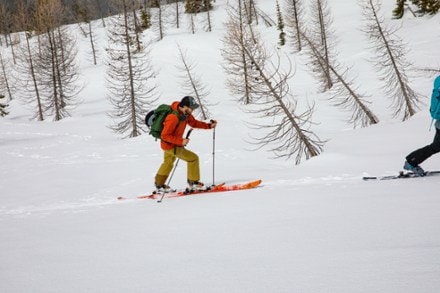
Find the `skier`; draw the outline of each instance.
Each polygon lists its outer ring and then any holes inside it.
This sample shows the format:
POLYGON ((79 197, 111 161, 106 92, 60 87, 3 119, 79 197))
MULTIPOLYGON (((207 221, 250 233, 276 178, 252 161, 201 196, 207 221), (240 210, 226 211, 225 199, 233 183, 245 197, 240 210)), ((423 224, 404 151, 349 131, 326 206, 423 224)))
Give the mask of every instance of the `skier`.
POLYGON ((433 155, 440 152, 440 75, 434 80, 434 87, 431 99, 431 106, 430 110, 432 118, 436 120, 435 125, 436 132, 432 143, 422 148, 416 150, 409 154, 406 158, 404 165, 404 169, 411 171, 418 176, 424 176, 425 172, 422 167, 419 166, 420 164, 433 155))
POLYGON ((190 96, 185 96, 180 102, 176 101, 171 104, 172 109, 179 113, 179 117, 174 114, 168 114, 165 119, 163 129, 161 135, 161 147, 164 152, 164 160, 157 172, 155 178, 155 184, 157 192, 166 192, 170 191, 170 187, 165 184, 168 177, 171 172, 176 158, 180 159, 187 162, 187 179, 190 189, 201 189, 205 185, 200 181, 199 158, 195 153, 185 148, 189 142, 189 138, 182 138, 187 124, 194 128, 207 129, 211 129, 216 127, 218 121, 212 120, 209 124, 202 121, 196 120, 192 114, 193 110, 197 109, 199 106, 194 98, 190 96))

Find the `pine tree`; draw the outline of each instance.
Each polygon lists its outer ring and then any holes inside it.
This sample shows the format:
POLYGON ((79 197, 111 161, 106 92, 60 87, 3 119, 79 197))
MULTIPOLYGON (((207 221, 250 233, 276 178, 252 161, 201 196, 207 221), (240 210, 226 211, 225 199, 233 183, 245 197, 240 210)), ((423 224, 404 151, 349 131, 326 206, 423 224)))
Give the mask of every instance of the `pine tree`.
POLYGON ((278 22, 277 27, 280 32, 279 35, 279 44, 280 46, 284 46, 286 42, 285 38, 284 25, 283 17, 281 11, 280 6, 278 1, 276 1, 276 5, 277 17, 278 22))
POLYGON ((148 9, 144 7, 141 7, 141 26, 143 30, 147 30, 148 29, 151 27, 151 15, 148 9))
POLYGON ((404 7, 406 0, 396 0, 396 5, 397 5, 395 9, 393 10, 393 14, 394 18, 399 19, 403 17, 404 13, 404 7))
POLYGON ((416 4, 417 4, 419 8, 421 13, 435 14, 439 11, 440 7, 440 1, 438 0, 418 0, 416 4))
POLYGON ((205 12, 212 9, 212 7, 211 0, 186 0, 185 3, 185 12, 188 13, 196 13, 205 12))
MULTIPOLYGON (((407 6, 413 14, 414 16, 418 15, 421 16, 425 14, 436 14, 440 9, 440 0, 411 0, 411 3, 418 7, 418 11, 415 13, 407 6)), ((405 5, 407 1, 405 0, 396 0, 396 7, 393 11, 393 15, 394 17, 399 19, 403 17, 405 10, 405 5)))
POLYGON ((0 94, 0 116, 3 117, 7 115, 8 114, 9 114, 6 110, 6 109, 8 106, 8 104, 7 103, 2 101, 5 97, 5 96, 0 94))

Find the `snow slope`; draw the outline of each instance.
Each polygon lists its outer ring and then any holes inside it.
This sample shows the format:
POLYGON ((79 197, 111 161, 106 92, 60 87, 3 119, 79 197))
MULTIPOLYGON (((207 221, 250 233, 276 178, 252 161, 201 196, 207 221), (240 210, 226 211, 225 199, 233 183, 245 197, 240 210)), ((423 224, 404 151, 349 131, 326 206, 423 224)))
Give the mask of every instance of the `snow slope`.
MULTIPOLYGON (((163 157, 158 144, 148 135, 122 140, 107 127, 111 122, 106 114, 112 108, 106 97, 103 60, 94 68, 86 57, 87 41, 80 38, 81 72, 85 86, 79 97, 82 101, 69 118, 56 122, 31 122, 32 108, 15 100, 11 102, 10 115, 0 119, 0 232, 0 292, 323 292, 354 293, 366 292, 433 293, 440 291, 440 216, 439 177, 375 182, 362 182, 362 175, 393 174, 400 170, 406 154, 432 141, 435 132, 429 130, 430 117, 425 104, 417 115, 405 122, 391 117, 390 100, 383 95, 377 75, 366 59, 372 56, 361 30, 362 20, 360 6, 340 0, 331 2, 339 54, 352 69, 362 89, 371 94, 372 108, 381 120, 380 124, 363 129, 353 129, 344 123, 347 114, 330 105, 306 70, 304 56, 291 56, 297 67, 294 91, 300 102, 315 101, 317 110, 314 117, 316 134, 328 141, 322 154, 297 166, 291 161, 275 159, 266 150, 250 151, 248 122, 255 118, 243 112, 225 88, 220 52, 226 1, 216 0, 214 15, 214 32, 199 32, 192 36, 186 29, 170 29, 165 40, 154 44, 152 53, 158 72, 158 80, 163 102, 171 102, 184 96, 175 66, 179 59, 176 43, 184 47, 197 62, 197 68, 211 92, 210 99, 217 104, 210 109, 219 123, 216 133, 215 164, 215 181, 232 183, 261 178, 264 185, 254 190, 166 199, 161 204, 151 200, 115 200, 120 195, 131 197, 151 191, 153 177, 163 157)), ((418 68, 438 64, 439 30, 440 16, 417 19, 409 17, 391 23, 401 27, 399 33, 409 45, 409 57, 418 68)), ((193 131, 190 148, 200 155, 203 182, 212 183, 213 131, 193 131)), ((433 78, 418 74, 410 81, 415 90, 429 97, 433 78)), ((181 161, 172 181, 174 187, 184 186, 186 167, 181 161)), ((269 45, 276 44, 276 28, 261 27, 269 45)), ((427 170, 440 169, 440 156, 434 156, 422 165, 427 170)), ((274 1, 260 0, 259 7, 275 17, 274 1)), ((382 11, 389 22, 394 3, 384 3, 382 11)), ((106 45, 105 29, 99 28, 98 33, 102 52, 106 45)))

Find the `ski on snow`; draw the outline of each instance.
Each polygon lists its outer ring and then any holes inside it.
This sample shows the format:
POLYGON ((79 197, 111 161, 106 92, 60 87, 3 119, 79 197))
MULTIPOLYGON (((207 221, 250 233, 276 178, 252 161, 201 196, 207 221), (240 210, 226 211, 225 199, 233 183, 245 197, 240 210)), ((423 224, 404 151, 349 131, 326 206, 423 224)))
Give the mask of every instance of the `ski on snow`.
POLYGON ((400 171, 399 174, 395 175, 374 176, 364 176, 362 179, 366 181, 371 180, 390 180, 397 179, 416 178, 422 178, 430 176, 440 175, 440 171, 426 171, 424 176, 420 176, 415 174, 412 172, 408 172, 400 171))
MULTIPOLYGON (((208 193, 221 192, 234 191, 241 190, 245 190, 254 188, 261 184, 262 180, 256 180, 245 183, 235 184, 227 184, 223 183, 212 186, 207 187, 206 189, 196 190, 189 190, 189 189, 173 191, 164 193, 160 193, 154 192, 150 194, 146 195, 140 195, 135 198, 138 199, 155 199, 166 198, 182 197, 183 196, 204 194, 208 193)), ((117 200, 123 200, 128 198, 120 196, 117 200)))

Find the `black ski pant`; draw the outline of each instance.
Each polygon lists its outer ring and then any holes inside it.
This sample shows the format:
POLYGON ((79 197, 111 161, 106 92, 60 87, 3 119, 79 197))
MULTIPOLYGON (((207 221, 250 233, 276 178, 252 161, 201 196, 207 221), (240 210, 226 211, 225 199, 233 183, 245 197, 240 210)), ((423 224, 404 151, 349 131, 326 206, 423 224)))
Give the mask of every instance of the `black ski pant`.
POLYGON ((406 159, 412 166, 417 166, 430 157, 435 154, 440 152, 440 129, 436 127, 436 133, 433 141, 431 144, 419 149, 414 151, 407 156, 406 159))

